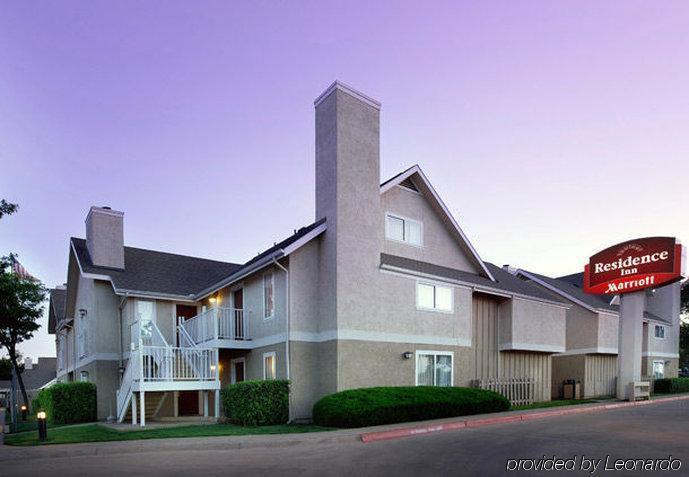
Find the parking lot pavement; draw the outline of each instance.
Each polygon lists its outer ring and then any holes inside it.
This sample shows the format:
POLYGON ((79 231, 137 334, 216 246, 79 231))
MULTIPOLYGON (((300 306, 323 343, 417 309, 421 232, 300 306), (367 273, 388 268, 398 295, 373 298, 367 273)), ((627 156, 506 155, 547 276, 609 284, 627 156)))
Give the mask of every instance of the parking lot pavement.
POLYGON ((575 463, 573 471, 561 471, 567 475, 689 475, 689 399, 638 407, 617 409, 598 413, 554 417, 542 420, 502 424, 474 429, 466 429, 365 444, 353 439, 345 441, 315 441, 269 448, 259 447, 203 450, 186 450, 178 447, 173 450, 127 454, 109 454, 110 443, 98 444, 100 451, 96 455, 69 457, 69 446, 64 446, 65 457, 25 459, 17 462, 4 461, 2 467, 3 475, 141 475, 187 475, 199 473, 213 475, 364 475, 554 475, 553 471, 508 471, 508 466, 530 467, 553 457, 575 463), (606 460, 609 468, 618 459, 629 466, 627 459, 668 459, 669 455, 680 468, 675 471, 637 472, 605 470, 606 460))

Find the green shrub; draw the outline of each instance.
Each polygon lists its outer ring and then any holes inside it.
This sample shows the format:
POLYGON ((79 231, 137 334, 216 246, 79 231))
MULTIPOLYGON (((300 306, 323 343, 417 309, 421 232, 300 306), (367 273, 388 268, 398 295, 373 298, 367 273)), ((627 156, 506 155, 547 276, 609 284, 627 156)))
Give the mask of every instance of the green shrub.
POLYGON ((506 398, 495 392, 473 388, 416 386, 418 387, 382 387, 347 390, 324 397, 315 404, 313 410, 313 418, 315 423, 322 426, 350 428, 404 422, 504 411, 509 410, 510 404, 506 398))
POLYGON ((659 394, 670 393, 674 393, 689 392, 689 378, 685 377, 680 377, 676 378, 667 378, 659 379, 655 380, 654 385, 654 393, 659 394))
POLYGON ((265 380, 263 381, 245 381, 231 385, 222 390, 222 402, 225 415, 230 422, 241 425, 250 426, 285 424, 288 420, 289 394, 289 380, 265 380))
POLYGON ((48 421, 55 424, 66 424, 86 422, 91 422, 97 420, 97 402, 96 387, 93 383, 83 382, 71 382, 69 383, 59 383, 40 391, 33 402, 33 413, 42 410, 46 412, 48 421))

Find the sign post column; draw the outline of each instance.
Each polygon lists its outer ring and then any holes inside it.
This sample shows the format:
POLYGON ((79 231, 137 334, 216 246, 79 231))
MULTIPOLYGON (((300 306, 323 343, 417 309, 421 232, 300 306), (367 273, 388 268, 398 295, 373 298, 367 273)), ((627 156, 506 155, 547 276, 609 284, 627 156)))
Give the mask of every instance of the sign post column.
POLYGON ((617 399, 624 400, 629 400, 629 383, 641 381, 641 365, 643 330, 643 316, 645 304, 645 290, 620 295, 620 309, 618 341, 617 388, 617 399))

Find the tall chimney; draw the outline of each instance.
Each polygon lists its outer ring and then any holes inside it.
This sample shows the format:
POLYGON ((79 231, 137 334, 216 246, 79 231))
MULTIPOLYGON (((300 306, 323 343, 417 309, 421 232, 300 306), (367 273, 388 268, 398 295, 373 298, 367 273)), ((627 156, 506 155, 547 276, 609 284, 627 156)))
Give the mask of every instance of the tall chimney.
POLYGON ((86 218, 86 238, 87 248, 93 264, 97 266, 121 269, 125 267, 124 259, 123 212, 113 210, 108 207, 100 207, 92 206, 86 218))
POLYGON ((360 303, 371 303, 364 295, 375 292, 384 227, 380 201, 380 103, 346 85, 336 81, 315 100, 316 174, 316 219, 326 218, 327 229, 321 247, 321 302, 322 320, 319 325, 328 331, 334 326, 358 326, 357 320, 365 319, 370 310, 359 309, 360 303), (362 298, 352 302, 352 297, 362 298))

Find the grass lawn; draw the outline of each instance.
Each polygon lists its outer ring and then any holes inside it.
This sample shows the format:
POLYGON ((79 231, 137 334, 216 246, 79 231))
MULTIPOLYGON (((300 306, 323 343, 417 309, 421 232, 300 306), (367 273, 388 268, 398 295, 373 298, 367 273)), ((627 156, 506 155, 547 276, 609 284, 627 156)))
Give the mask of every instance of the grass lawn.
POLYGON ((254 435, 298 433, 328 431, 333 429, 312 425, 282 425, 251 427, 245 427, 227 424, 198 425, 125 431, 117 430, 97 423, 76 425, 48 429, 48 441, 41 443, 38 439, 37 431, 19 433, 5 435, 5 444, 9 445, 26 446, 49 444, 57 444, 152 439, 191 437, 224 436, 254 435))
POLYGON ((545 408, 564 406, 572 405, 587 404, 598 402, 598 400, 594 399, 580 399, 578 400, 554 400, 543 402, 539 402, 527 405, 518 406, 514 406, 509 409, 511 410, 523 410, 545 408))

